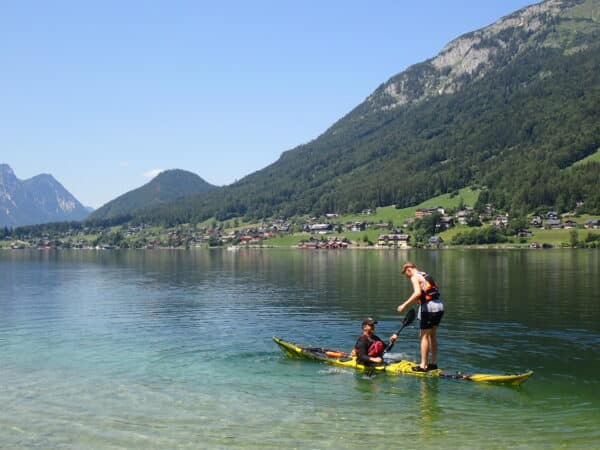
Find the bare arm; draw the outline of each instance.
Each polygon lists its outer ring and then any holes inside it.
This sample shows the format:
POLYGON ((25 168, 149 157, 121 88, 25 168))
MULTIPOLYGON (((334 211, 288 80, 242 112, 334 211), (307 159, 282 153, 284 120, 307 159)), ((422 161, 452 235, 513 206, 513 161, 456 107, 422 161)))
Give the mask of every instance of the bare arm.
POLYGON ((401 313, 411 304, 416 301, 420 298, 422 293, 417 273, 411 278, 411 282, 413 287, 413 294, 402 304, 398 306, 397 311, 401 313))

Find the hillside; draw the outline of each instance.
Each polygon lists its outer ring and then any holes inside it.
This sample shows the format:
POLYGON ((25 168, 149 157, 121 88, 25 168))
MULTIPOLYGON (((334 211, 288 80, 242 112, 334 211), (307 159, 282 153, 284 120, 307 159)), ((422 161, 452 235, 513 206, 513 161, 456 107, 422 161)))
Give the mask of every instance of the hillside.
POLYGON ((80 220, 88 216, 89 211, 50 174, 41 174, 26 180, 21 180, 17 178, 10 166, 6 164, 0 164, 0 226, 7 226, 11 227, 61 221, 80 220))
POLYGON ((436 57, 413 66, 382 84, 362 103, 313 141, 283 153, 279 160, 231 185, 200 196, 193 196, 135 214, 134 220, 166 223, 195 222, 214 217, 221 219, 244 216, 248 218, 328 212, 348 213, 385 205, 411 206, 431 197, 469 186, 486 187, 480 199, 519 215, 544 206, 565 210, 583 202, 585 212, 600 212, 599 163, 577 165, 568 171, 560 170, 595 153, 600 146, 600 24, 600 0, 549 0, 516 12, 483 29, 468 33, 449 43, 436 57))
POLYGON ((217 188, 195 174, 187 171, 176 169, 164 171, 159 174, 149 182, 139 188, 126 193, 104 205, 93 213, 90 217, 91 220, 99 219, 103 219, 114 216, 118 216, 129 215, 145 208, 150 208, 160 204, 182 198, 188 195, 205 193, 217 188))

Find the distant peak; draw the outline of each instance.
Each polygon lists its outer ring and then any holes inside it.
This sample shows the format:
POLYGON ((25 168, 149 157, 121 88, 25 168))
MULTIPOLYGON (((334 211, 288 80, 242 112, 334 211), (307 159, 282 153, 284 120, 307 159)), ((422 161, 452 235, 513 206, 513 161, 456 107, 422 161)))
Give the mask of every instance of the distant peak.
POLYGON ((197 176, 197 175, 192 172, 187 171, 182 169, 168 169, 160 172, 157 176, 158 177, 163 177, 172 175, 177 174, 185 174, 197 176))
POLYGON ((0 185, 10 183, 14 183, 18 182, 18 180, 10 166, 6 164, 0 164, 0 185))
POLYGON ((50 179, 54 180, 55 178, 50 174, 46 173, 42 173, 33 177, 33 178, 46 179, 50 179))
POLYGON ((0 163, 0 173, 9 173, 14 175, 14 173, 12 169, 9 165, 4 163, 0 163))
POLYGON ((130 214, 134 211, 155 206, 159 204, 171 201, 191 195, 198 194, 203 194, 217 187, 212 185, 195 173, 180 169, 163 170, 151 180, 142 186, 126 193, 107 203, 93 213, 93 218, 104 218, 126 214, 130 214))
POLYGON ((46 173, 36 175, 26 180, 19 180, 7 164, 0 164, 0 218, 0 226, 7 225, 18 226, 61 221, 66 220, 81 220, 90 213, 77 200, 73 195, 66 190, 62 184, 55 179, 53 175, 46 173))
POLYGON ((186 170, 180 169, 169 169, 161 172, 154 178, 150 181, 155 183, 158 182, 169 181, 172 179, 190 179, 199 180, 208 184, 204 179, 195 173, 186 170))
POLYGON ((29 180, 27 181, 34 182, 44 182, 54 184, 61 184, 50 174, 44 173, 36 175, 29 180))

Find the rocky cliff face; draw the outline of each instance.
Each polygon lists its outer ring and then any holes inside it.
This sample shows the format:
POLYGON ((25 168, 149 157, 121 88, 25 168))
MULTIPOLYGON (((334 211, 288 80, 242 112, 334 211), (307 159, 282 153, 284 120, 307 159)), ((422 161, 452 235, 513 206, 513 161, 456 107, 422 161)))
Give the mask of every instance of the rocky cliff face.
POLYGON ((588 34, 597 32, 600 19, 600 2, 596 0, 549 0, 527 7, 501 19, 489 26, 466 34, 450 42, 436 57, 410 67, 405 71, 395 76, 382 85, 368 98, 362 106, 361 116, 400 107, 436 96, 458 92, 467 85, 482 78, 490 71, 498 68, 534 47, 550 47, 561 48, 566 54, 584 50, 586 45, 580 45, 582 34, 588 34))
POLYGON ((0 164, 0 226, 17 226, 69 220, 79 220, 85 218, 89 213, 85 207, 56 180, 50 174, 43 174, 24 181, 18 179, 10 167, 5 164, 0 164))

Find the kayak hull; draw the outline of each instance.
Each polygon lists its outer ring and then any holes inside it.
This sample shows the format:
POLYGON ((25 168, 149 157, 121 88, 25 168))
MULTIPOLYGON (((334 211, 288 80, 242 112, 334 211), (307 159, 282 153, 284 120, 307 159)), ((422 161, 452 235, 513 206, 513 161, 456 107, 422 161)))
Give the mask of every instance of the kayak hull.
POLYGON ((376 372, 382 372, 395 375, 406 374, 422 377, 433 377, 480 382, 514 385, 519 385, 523 383, 533 375, 533 371, 529 371, 517 374, 466 374, 459 372, 450 372, 439 369, 422 372, 413 371, 413 367, 417 366, 417 363, 406 360, 395 361, 383 364, 371 366, 366 366, 358 363, 355 358, 343 352, 317 347, 302 346, 273 336, 274 342, 278 345, 285 355, 289 357, 312 360, 343 367, 346 367, 361 371, 376 372))

